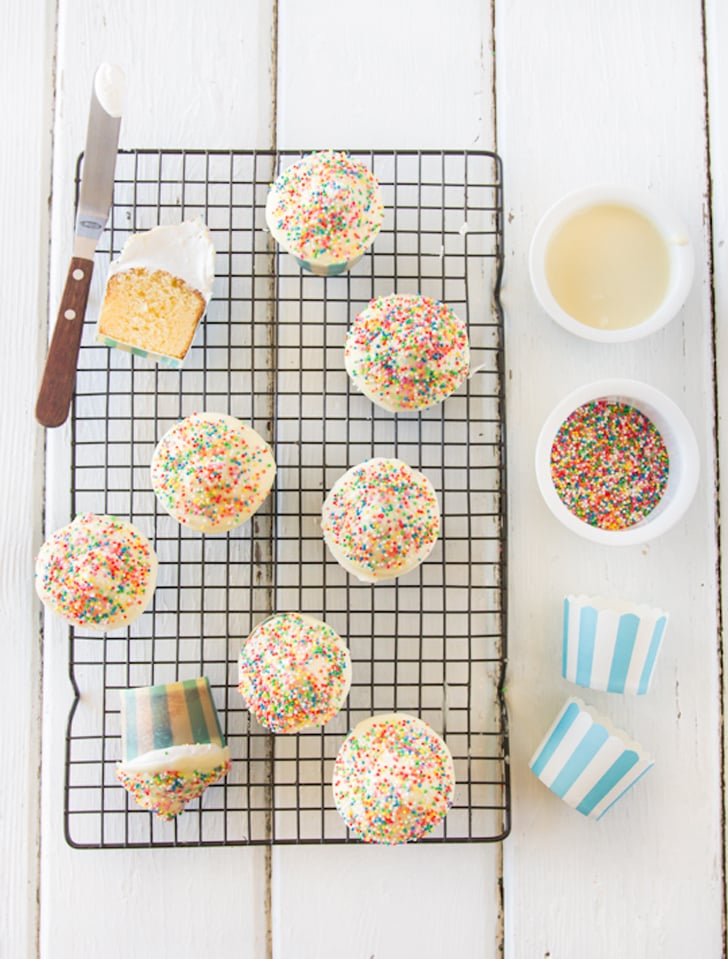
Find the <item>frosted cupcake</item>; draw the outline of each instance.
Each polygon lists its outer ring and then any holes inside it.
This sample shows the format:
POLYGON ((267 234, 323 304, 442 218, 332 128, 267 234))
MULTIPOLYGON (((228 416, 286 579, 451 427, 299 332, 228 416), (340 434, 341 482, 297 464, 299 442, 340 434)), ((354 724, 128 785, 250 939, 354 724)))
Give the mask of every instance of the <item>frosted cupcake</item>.
POLYGON ((466 381, 469 370, 469 342, 465 325, 446 304, 423 296, 392 295, 372 300, 366 309, 356 316, 347 336, 345 351, 345 366, 353 384, 377 405, 391 412, 424 410, 441 402, 466 381))
POLYGON ((226 776, 231 767, 230 753, 223 735, 207 677, 151 686, 126 689, 121 692, 122 760, 117 765, 117 778, 140 807, 154 813, 163 820, 172 820, 192 801, 200 796, 208 787, 226 776))
POLYGON ((151 470, 152 484, 161 506, 182 524, 198 532, 212 534, 223 533, 243 524, 254 514, 268 496, 276 474, 276 466, 270 447, 253 428, 226 414, 214 413, 195 413, 175 425, 161 439, 153 455, 151 470))
POLYGON ((345 272, 355 265, 374 240, 381 227, 384 213, 378 182, 369 169, 346 154, 329 150, 310 154, 281 173, 271 187, 266 204, 266 221, 273 237, 280 246, 293 255, 302 268, 318 275, 329 276, 345 272))
POLYGON ((144 535, 132 524, 112 516, 84 513, 78 515, 71 523, 52 534, 39 551, 35 568, 35 584, 39 597, 47 607, 73 625, 97 632, 104 632, 128 626, 142 614, 151 601, 155 590, 158 564, 155 552, 144 535))
POLYGON ((161 226, 129 236, 119 259, 111 264, 95 338, 101 343, 154 360, 163 365, 175 368, 182 365, 212 294, 215 251, 207 227, 200 217, 178 224, 161 226))
POLYGON ((263 726, 277 733, 290 733, 325 724, 337 714, 348 694, 351 683, 351 661, 348 649, 335 631, 327 624, 313 617, 298 613, 282 613, 270 617, 256 626, 242 648, 239 659, 239 690, 246 701, 249 710, 263 726))
POLYGON ((402 461, 394 459, 373 458, 351 468, 335 484, 327 496, 322 509, 322 528, 325 541, 335 559, 350 573, 365 582, 375 582, 400 576, 414 569, 424 561, 433 549, 440 531, 440 514, 435 492, 428 478, 402 461))
POLYGON ((348 736, 340 748, 334 767, 333 788, 336 807, 354 836, 368 843, 394 845, 418 840, 434 829, 446 815, 452 802, 455 783, 452 757, 444 741, 430 726, 418 718, 402 713, 374 716, 359 723, 348 736))

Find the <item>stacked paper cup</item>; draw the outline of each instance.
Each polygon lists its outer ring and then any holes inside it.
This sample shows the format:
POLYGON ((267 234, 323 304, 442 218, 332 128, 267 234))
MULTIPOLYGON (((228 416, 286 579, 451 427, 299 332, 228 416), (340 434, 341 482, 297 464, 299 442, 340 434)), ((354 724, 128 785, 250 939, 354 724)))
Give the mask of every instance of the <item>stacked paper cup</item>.
MULTIPOLYGON (((580 699, 570 697, 564 705, 528 763, 535 775, 554 793, 585 816, 599 820, 652 766, 654 761, 639 744, 580 699)), ((648 692, 669 615, 662 610, 619 600, 568 595, 564 602, 562 674, 565 678, 579 686, 613 693, 642 695, 648 692)))

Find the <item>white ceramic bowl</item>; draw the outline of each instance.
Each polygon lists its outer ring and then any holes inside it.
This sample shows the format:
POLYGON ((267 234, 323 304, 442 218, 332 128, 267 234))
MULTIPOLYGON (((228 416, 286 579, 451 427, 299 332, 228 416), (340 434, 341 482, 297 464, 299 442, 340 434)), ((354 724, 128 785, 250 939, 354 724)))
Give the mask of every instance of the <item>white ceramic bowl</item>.
POLYGON ((578 336, 600 342, 624 342, 639 339, 656 331, 666 324, 679 312, 687 297, 692 282, 694 266, 693 253, 686 228, 678 217, 658 199, 648 193, 624 186, 604 184, 582 188, 565 196, 549 209, 538 224, 531 243, 529 258, 529 270, 534 291, 543 309, 561 326, 578 336), (638 324, 618 329, 604 329, 590 326, 566 312, 554 297, 548 282, 545 265, 548 246, 556 230, 577 213, 597 205, 616 205, 637 211, 654 225, 665 241, 669 256, 669 278, 666 293, 657 309, 638 324))
POLYGON ((538 485, 546 503, 554 514, 567 528, 592 541, 610 545, 631 545, 645 543, 664 533, 682 517, 694 497, 699 475, 699 456, 697 444, 692 428, 682 412, 673 401, 656 389, 642 382, 622 379, 610 379, 583 385, 558 403, 543 425, 536 445, 535 462, 538 485), (624 529, 612 530, 592 526, 571 512, 561 499, 554 485, 551 470, 551 450, 559 429, 572 413, 583 405, 599 399, 628 404, 639 410, 650 419, 661 435, 669 455, 669 472, 665 490, 659 503, 642 521, 624 529))

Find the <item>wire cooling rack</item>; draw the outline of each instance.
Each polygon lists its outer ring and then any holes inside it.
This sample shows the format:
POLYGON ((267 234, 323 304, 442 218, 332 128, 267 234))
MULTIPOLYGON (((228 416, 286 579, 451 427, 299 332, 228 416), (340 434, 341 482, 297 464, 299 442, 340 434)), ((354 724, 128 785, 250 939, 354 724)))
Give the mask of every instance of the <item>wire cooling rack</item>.
POLYGON ((350 841, 330 788, 335 755, 348 730, 370 714, 397 710, 419 715, 443 735, 453 755, 457 783, 452 811, 426 842, 499 840, 507 834, 510 822, 507 721, 502 693, 506 660, 506 594, 503 325, 498 295, 503 261, 502 172, 496 154, 470 151, 350 151, 379 178, 387 213, 373 249, 347 275, 325 279, 301 272, 292 257, 275 249, 263 217, 268 186, 278 171, 302 156, 300 151, 121 151, 109 225, 101 241, 83 338, 72 418, 71 509, 129 517, 155 544, 161 565, 153 605, 132 627, 100 638, 80 629, 70 629, 70 674, 75 696, 67 727, 65 826, 70 845, 93 848, 350 841), (109 263, 130 233, 203 214, 217 249, 214 296, 181 372, 94 343, 93 333, 109 263), (233 759, 233 771, 169 824, 138 808, 115 778, 120 752, 119 690, 127 687, 185 679, 208 675, 233 759), (423 294, 446 301, 468 324, 474 373, 466 385, 434 410, 395 416, 377 408, 350 386, 342 356, 349 320, 373 297, 394 292, 423 294), (278 468, 275 490, 249 524, 224 536, 197 536, 160 510, 150 482, 149 465, 157 439, 180 418, 201 410, 226 412, 245 420, 272 443, 278 468), (371 456, 395 456, 424 471, 437 490, 442 512, 442 536, 426 563, 398 580, 373 586, 356 582, 335 562, 323 544, 319 522, 324 495, 347 468, 371 456), (250 717, 236 688, 238 650, 254 625, 273 611, 304 611, 324 619, 348 641, 353 661, 353 685, 345 709, 323 729, 274 738, 250 717))

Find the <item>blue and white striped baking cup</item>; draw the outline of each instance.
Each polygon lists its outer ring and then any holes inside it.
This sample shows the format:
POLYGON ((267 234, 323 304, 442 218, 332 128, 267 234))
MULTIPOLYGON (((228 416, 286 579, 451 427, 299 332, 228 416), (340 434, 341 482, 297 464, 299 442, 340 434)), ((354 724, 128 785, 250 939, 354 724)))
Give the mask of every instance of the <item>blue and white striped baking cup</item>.
POLYGON ((359 254, 351 260, 323 265, 314 261, 307 261, 298 257, 295 258, 300 267, 305 270, 319 276, 333 276, 340 275, 348 271, 362 259, 363 254, 359 254))
POLYGON ((568 680, 580 686, 603 691, 641 695, 648 693, 669 615, 663 610, 620 600, 613 600, 596 597, 567 595, 564 602, 562 675, 568 680))
POLYGON ((529 762, 529 766, 537 777, 554 793, 570 806, 586 816, 598 820, 653 766, 654 760, 645 753, 641 747, 579 699, 569 698, 529 762))
POLYGON ((227 745, 220 725, 207 676, 198 678, 144 687, 137 687, 121 690, 122 753, 124 762, 128 762, 153 750, 168 749, 174 746, 196 744, 214 744, 223 748, 227 745))
POLYGON ((115 339, 107 335, 102 335, 97 333, 95 337, 96 341, 111 348, 115 348, 128 353, 144 358, 150 359, 158 363, 162 366, 174 369, 179 369, 182 367, 184 358, 172 357, 149 350, 134 346, 115 339))

